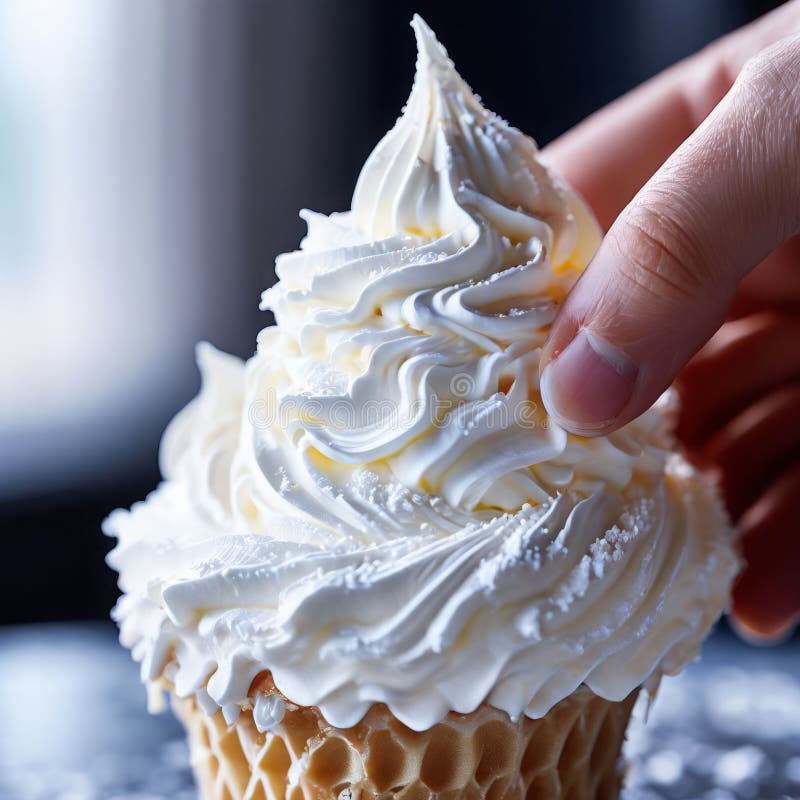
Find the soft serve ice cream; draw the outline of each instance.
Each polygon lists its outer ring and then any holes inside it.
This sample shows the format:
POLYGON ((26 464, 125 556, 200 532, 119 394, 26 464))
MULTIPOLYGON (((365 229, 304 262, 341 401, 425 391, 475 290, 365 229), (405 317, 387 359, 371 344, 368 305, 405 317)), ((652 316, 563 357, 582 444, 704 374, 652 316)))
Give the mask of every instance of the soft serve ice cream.
MULTIPOLYGON (((245 363, 203 344, 198 349, 202 391, 169 425, 160 448, 164 482, 146 501, 111 515, 105 529, 119 540, 110 557, 124 593, 115 611, 123 643, 131 648, 148 683, 167 675, 178 696, 196 695, 200 705, 234 720, 255 676, 268 670, 281 696, 300 706, 316 706, 332 726, 351 727, 376 703, 385 703, 398 719, 418 731, 435 724, 450 711, 470 713, 484 701, 516 718, 541 716, 583 683, 606 699, 619 700, 653 675, 675 672, 697 654, 701 640, 725 604, 736 564, 724 513, 713 491, 681 457, 672 453, 670 397, 617 433, 605 438, 579 439, 553 424, 542 406, 538 383, 539 354, 558 306, 599 243, 598 229, 579 199, 540 163, 534 142, 482 107, 425 24, 417 18, 418 61, 415 82, 403 115, 366 161, 349 212, 326 215, 303 211, 309 229, 299 251, 277 258, 278 282, 262 296, 278 323, 261 331, 256 354, 245 363)), ((268 729, 282 713, 275 698, 260 699, 258 717, 268 729)))

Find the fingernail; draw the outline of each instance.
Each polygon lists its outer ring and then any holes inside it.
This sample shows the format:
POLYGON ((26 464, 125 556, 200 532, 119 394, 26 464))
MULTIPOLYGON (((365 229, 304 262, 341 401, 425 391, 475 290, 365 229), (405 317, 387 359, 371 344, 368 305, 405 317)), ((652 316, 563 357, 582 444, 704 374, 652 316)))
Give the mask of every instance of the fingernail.
POLYGON ((638 367, 627 355, 595 334, 582 328, 569 345, 546 366, 542 374, 540 388, 545 408, 559 425, 579 435, 596 435, 609 426, 623 411, 632 397, 638 373, 638 367))
POLYGON ((772 645, 779 644, 793 637, 795 631, 797 627, 797 622, 790 622, 783 625, 778 625, 766 632, 756 627, 752 627, 734 614, 729 614, 728 620, 732 628, 741 638, 750 643, 756 645, 762 645, 767 644, 772 645))

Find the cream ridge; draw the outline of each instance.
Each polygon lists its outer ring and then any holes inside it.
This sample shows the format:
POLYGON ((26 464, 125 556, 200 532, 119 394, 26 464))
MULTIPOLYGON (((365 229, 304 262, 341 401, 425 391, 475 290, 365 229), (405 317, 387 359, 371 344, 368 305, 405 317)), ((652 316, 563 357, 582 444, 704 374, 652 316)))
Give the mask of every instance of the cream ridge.
MULTIPOLYGON (((539 717, 583 683, 605 699, 620 700, 654 674, 676 672, 698 654, 701 641, 725 605, 738 564, 725 514, 712 486, 672 449, 672 394, 616 434, 595 440, 572 436, 547 417, 537 384, 540 351, 558 306, 600 243, 599 229, 580 199, 540 162, 535 143, 482 106, 425 23, 416 16, 417 74, 403 115, 370 155, 358 180, 350 212, 325 215, 303 211, 309 230, 298 251, 277 258, 278 282, 263 294, 262 307, 274 311, 276 323, 259 334, 257 353, 245 363, 204 343, 197 348, 203 388, 164 433, 160 456, 164 481, 145 501, 110 515, 104 529, 118 541, 109 558, 124 593, 113 613, 147 683, 167 674, 180 697, 195 694, 209 713, 220 706, 232 721, 258 673, 269 670, 276 686, 290 703, 318 707, 332 726, 351 727, 376 703, 386 703, 397 718, 418 731, 432 726, 452 710, 467 714, 485 701, 513 717, 539 717)), ((281 715, 262 703, 265 721, 281 715)))

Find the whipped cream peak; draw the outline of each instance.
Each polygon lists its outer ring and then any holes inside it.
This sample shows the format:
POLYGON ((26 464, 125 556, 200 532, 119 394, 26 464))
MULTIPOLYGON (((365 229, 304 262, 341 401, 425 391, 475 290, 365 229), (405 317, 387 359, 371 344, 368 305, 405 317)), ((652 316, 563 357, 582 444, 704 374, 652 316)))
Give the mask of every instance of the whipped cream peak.
POLYGON ((439 42, 431 28, 419 14, 414 14, 410 24, 415 34, 417 49, 417 71, 434 67, 438 67, 446 70, 449 77, 454 75, 460 79, 456 71, 453 63, 443 45, 439 42))
MULTIPOLYGON (((538 150, 532 140, 483 107, 461 76, 427 24, 417 14, 412 22, 418 46, 417 71, 410 96, 402 116, 369 157, 359 177, 352 203, 354 227, 374 239, 404 233, 436 237, 464 225, 464 215, 487 218, 499 232, 514 242, 525 242, 534 237, 553 250, 555 264, 567 260, 579 237, 571 206, 581 202, 536 159, 538 150)), ((589 229, 579 232, 599 242, 597 227, 589 214, 580 214, 580 222, 589 229)))
MULTIPOLYGON (((644 415, 609 437, 586 439, 569 434, 548 417, 537 383, 540 352, 559 305, 599 245, 600 230, 581 200, 540 162, 535 143, 482 106, 424 21, 414 18, 419 57, 413 87, 402 116, 366 160, 349 211, 327 215, 303 211, 309 229, 298 250, 276 258, 277 281, 261 298, 277 322, 259 333, 257 353, 245 363, 203 344, 198 350, 202 391, 171 423, 161 445, 163 484, 142 503, 110 515, 104 529, 119 540, 108 561, 119 570, 123 595, 114 614, 147 682, 168 674, 179 696, 199 692, 204 708, 249 706, 251 682, 265 671, 289 703, 318 706, 331 725, 354 725, 373 703, 386 703, 399 720, 418 730, 434 724, 452 710, 468 714, 484 700, 516 717, 541 715, 583 682, 608 699, 620 699, 655 673, 676 671, 692 657, 724 604, 737 566, 724 513, 713 488, 673 450, 671 392, 644 415)), ((259 713, 267 729, 279 710, 264 706, 259 713)))

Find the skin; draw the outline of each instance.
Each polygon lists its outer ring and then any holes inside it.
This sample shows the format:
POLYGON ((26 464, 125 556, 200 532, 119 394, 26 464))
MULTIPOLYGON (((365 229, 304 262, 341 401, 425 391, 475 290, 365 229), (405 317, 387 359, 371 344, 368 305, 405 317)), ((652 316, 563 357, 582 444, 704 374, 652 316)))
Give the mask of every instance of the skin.
POLYGON ((543 157, 587 199, 607 233, 599 251, 563 305, 551 331, 541 362, 544 403, 561 424, 579 435, 605 435, 642 413, 673 380, 684 401, 678 432, 691 458, 716 476, 740 534, 746 566, 735 588, 732 611, 739 628, 754 638, 784 635, 800 616, 800 237, 800 0, 794 0, 673 67, 592 116, 546 148, 543 157))

